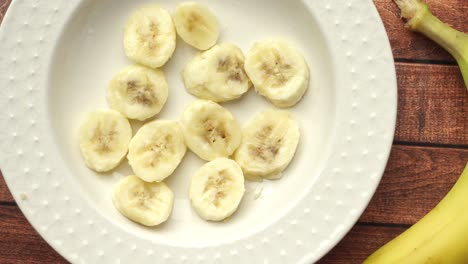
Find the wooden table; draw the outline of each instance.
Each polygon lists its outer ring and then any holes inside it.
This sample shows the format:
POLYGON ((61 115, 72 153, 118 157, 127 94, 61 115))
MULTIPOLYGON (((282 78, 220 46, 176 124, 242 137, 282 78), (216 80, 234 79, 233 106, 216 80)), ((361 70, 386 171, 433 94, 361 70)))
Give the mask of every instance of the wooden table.
MULTIPOLYGON (((392 153, 384 177, 370 205, 357 224, 341 243, 320 262, 321 264, 334 263, 361 263, 366 257, 385 243, 402 232, 433 208, 448 191, 457 179, 468 159, 468 94, 455 61, 443 50, 421 36, 410 32, 404 28, 397 9, 391 0, 374 0, 386 27, 392 46, 397 71, 399 100, 397 127, 392 153)), ((66 263, 36 232, 23 216, 9 192, 2 177, 0 177, 0 263, 66 263)), ((428 0, 434 13, 443 20, 464 32, 468 32, 468 0, 428 0)), ((0 0, 0 22, 9 4, 10 0, 0 0)))

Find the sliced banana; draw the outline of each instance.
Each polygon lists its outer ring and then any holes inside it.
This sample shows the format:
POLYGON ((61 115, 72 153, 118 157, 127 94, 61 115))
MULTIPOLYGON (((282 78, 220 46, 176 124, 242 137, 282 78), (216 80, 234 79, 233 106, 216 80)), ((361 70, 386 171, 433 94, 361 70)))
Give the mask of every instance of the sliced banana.
POLYGON ((186 43, 200 50, 206 50, 215 45, 219 36, 219 24, 217 19, 213 13, 205 6, 194 2, 186 2, 178 5, 173 16, 174 23, 178 34, 186 43))
POLYGON ((309 77, 310 75, 308 66, 303 56, 287 42, 279 40, 266 40, 268 41, 259 42, 255 44, 246 56, 245 69, 257 92, 271 101, 275 106, 283 108, 294 106, 302 99, 309 86, 309 77))
POLYGON ((243 172, 237 163, 232 160, 224 158, 220 158, 206 164, 199 169, 191 179, 189 195, 193 207, 200 217, 209 221, 221 221, 231 216, 237 209, 241 201, 245 191, 243 172))
POLYGON ((245 174, 252 177, 259 176, 268 179, 277 179, 282 177, 281 173, 285 170, 292 160, 296 152, 300 136, 299 126, 290 113, 286 111, 276 110, 268 110, 261 113, 252 120, 243 130, 243 140, 241 145, 235 154, 235 159, 242 169, 245 174))
POLYGON ((121 214, 135 222, 148 226, 156 226, 166 221, 171 214, 173 207, 174 195, 170 188, 165 183, 148 183, 135 176, 128 176, 117 183, 114 187, 112 197, 114 205, 121 214))
POLYGON ((226 109, 214 102, 202 100, 197 100, 188 106, 183 113, 181 122, 184 129, 185 141, 189 148, 202 159, 210 161, 220 157, 230 157, 239 146, 241 142, 242 133, 239 124, 231 113, 226 109))
POLYGON ((136 175, 146 182, 159 182, 171 175, 181 162, 186 152, 182 127, 175 121, 154 121, 145 125, 139 130, 131 141, 129 147, 129 152, 127 157, 130 165, 136 175))
POLYGON ((113 110, 102 110, 90 113, 86 117, 80 128, 79 137, 81 153, 87 166, 92 169, 98 172, 107 172, 117 167, 125 156, 128 150, 128 146, 132 136, 132 130, 129 121, 122 115, 118 112, 113 110))
POLYGON ((168 85, 162 71, 157 69, 152 69, 137 65, 133 65, 127 67, 118 73, 112 80, 108 88, 107 97, 110 107, 120 112, 130 119, 135 119, 143 121, 154 116, 160 112, 166 103, 168 96, 168 85))
POLYGON ((228 43, 224 43, 215 46, 209 50, 198 54, 187 64, 182 74, 185 85, 188 92, 197 97, 202 99, 211 100, 217 102, 223 102, 239 98, 248 91, 251 85, 250 81, 244 69, 244 56, 241 50, 235 45, 228 43))
POLYGON ((155 4, 148 4, 140 7, 134 11, 130 17, 124 32, 124 46, 127 57, 137 63, 153 68, 157 68, 163 66, 172 56, 176 47, 176 33, 171 16, 168 11, 155 4))

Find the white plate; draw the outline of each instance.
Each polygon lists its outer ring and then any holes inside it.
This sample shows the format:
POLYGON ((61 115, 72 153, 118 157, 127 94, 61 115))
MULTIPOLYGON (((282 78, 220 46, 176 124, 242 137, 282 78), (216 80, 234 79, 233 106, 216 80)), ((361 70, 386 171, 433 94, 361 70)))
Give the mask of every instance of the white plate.
MULTIPOLYGON (((250 1, 202 0, 219 16, 222 26, 221 41, 235 42, 246 52, 253 42, 263 38, 279 36, 289 39, 303 52, 310 66, 312 79, 309 92, 298 106, 291 109, 301 122, 303 136, 297 156, 280 181, 247 184, 248 192, 239 210, 230 220, 223 223, 209 223, 201 220, 191 209, 187 196, 189 177, 203 163, 192 154, 187 155, 182 165, 168 181, 176 196, 174 212, 168 223, 156 228, 144 228, 124 218, 114 209, 110 197, 111 185, 131 172, 126 163, 109 175, 97 175, 86 168, 81 159, 77 142, 77 129, 85 112, 106 107, 105 94, 107 83, 118 70, 130 63, 124 55, 122 44, 122 29, 131 10, 145 1, 80 0, 72 1, 52 0, 46 1, 14 0, 3 23, 0 36, 0 81, 1 167, 11 192, 25 215, 46 241, 68 260, 80 263, 249 263, 308 263, 316 261, 332 248, 349 230, 366 207, 380 180, 390 151, 394 131, 396 111, 396 80, 391 51, 382 23, 371 1, 354 0, 338 1, 320 0, 300 1, 272 0, 250 1)), ((184 89, 179 72, 195 51, 179 40, 175 56, 165 68, 170 87, 170 99, 160 118, 177 119, 185 105, 194 99, 184 89)), ((244 99, 226 105, 243 124, 255 114, 272 106, 251 91, 244 99)), ((178 1, 159 0, 161 5, 172 11, 178 1)))

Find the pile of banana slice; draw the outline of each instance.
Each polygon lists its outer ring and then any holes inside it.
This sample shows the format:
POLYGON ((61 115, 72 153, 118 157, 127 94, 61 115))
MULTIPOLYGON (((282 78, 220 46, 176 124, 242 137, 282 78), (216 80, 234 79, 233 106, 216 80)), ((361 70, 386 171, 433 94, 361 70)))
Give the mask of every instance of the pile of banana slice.
POLYGON ((108 86, 107 100, 111 109, 99 110, 87 115, 80 128, 80 148, 85 164, 91 169, 100 173, 114 170, 126 157, 135 175, 124 178, 114 187, 112 198, 115 206, 120 213, 135 222, 148 226, 155 226, 164 222, 171 216, 175 195, 163 181, 172 174, 182 161, 188 148, 200 158, 208 162, 193 174, 190 183, 189 195, 193 208, 200 217, 209 221, 221 221, 230 217, 237 209, 245 193, 244 180, 279 179, 295 155, 300 137, 299 125, 291 113, 285 110, 267 110, 257 115, 242 129, 234 116, 225 108, 218 103, 240 98, 253 86, 257 92, 279 108, 292 107, 300 101, 309 86, 309 69, 303 56, 284 40, 267 40, 256 43, 245 57, 237 45, 227 43, 217 44, 220 28, 217 18, 208 8, 198 3, 189 2, 178 5, 173 15, 156 4, 143 5, 132 13, 124 32, 124 47, 127 57, 135 63, 115 75, 108 86), (145 124, 133 135, 129 120, 146 121, 158 115, 166 103, 169 93, 169 88, 161 67, 167 63, 175 51, 177 34, 186 43, 201 51, 183 68, 182 77, 187 91, 199 99, 187 106, 179 121, 157 120, 145 124))

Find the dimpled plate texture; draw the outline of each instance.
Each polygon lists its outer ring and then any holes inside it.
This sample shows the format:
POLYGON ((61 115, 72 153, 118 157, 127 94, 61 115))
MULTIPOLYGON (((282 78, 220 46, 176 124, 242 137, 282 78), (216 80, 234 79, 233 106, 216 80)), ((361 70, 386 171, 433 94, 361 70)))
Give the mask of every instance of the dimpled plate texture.
MULTIPOLYGON (((155 228, 142 227, 121 216, 112 205, 110 194, 113 184, 131 172, 125 162, 114 173, 99 175, 87 169, 80 158, 76 135, 80 121, 86 111, 106 107, 105 92, 107 83, 118 70, 131 63, 125 58, 122 45, 123 27, 132 9, 147 1, 77 0, 14 0, 3 22, 0 34, 0 125, 1 168, 9 188, 25 216, 48 243, 72 263, 312 263, 321 258, 347 233, 367 206, 382 176, 390 151, 395 127, 397 96, 395 71, 390 47, 383 25, 371 0, 239 1, 200 0, 217 13, 222 26, 221 41, 235 42, 245 51, 258 39, 282 36, 294 43, 304 54, 311 68, 310 89, 300 104, 290 109, 301 123, 302 139, 297 155, 281 181, 247 182, 247 192, 237 213, 225 223, 209 223, 202 220, 191 210, 188 195, 189 176, 204 163, 189 153, 178 170, 167 181, 176 196, 173 214, 166 224, 155 228)), ((159 118, 178 119, 184 107, 195 98, 187 94, 180 79, 180 71, 195 51, 179 40, 177 50, 172 60, 164 68, 170 87, 169 101, 159 118)), ((241 100, 225 104, 243 125, 257 112, 273 106, 252 91, 241 100)), ((173 11, 177 1, 161 0, 160 5, 173 11)), ((133 124, 135 129, 142 124, 133 124)))

